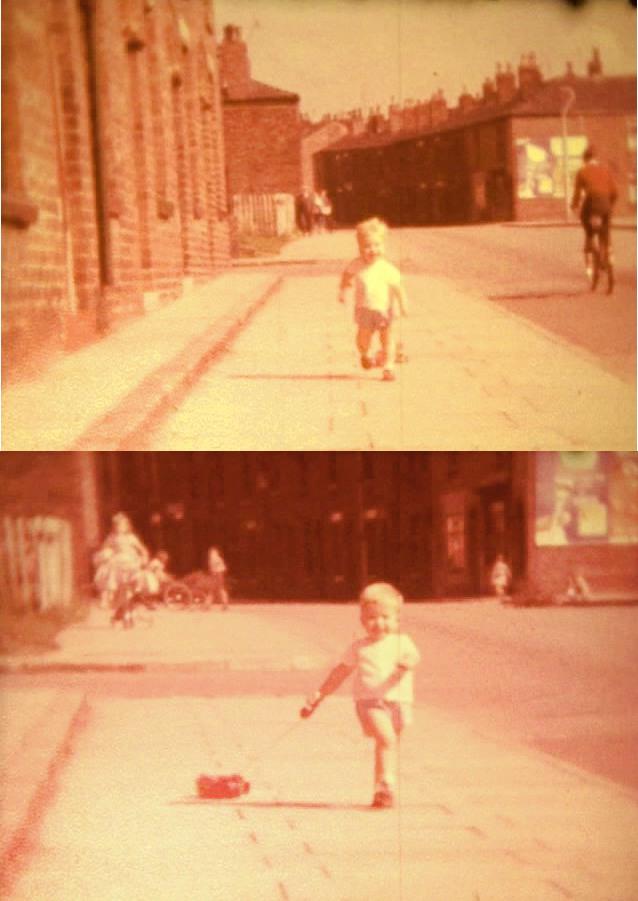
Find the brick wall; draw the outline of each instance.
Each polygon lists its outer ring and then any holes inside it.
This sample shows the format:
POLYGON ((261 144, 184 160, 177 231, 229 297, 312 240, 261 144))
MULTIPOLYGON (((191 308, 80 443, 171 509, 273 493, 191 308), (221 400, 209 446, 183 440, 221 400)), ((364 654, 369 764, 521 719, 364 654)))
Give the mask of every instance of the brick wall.
POLYGON ((279 102, 247 101, 224 104, 224 129, 227 159, 228 185, 230 195, 242 193, 273 193, 277 192, 297 194, 301 188, 301 127, 297 102, 279 102))
POLYGON ((65 240, 58 155, 59 137, 51 91, 53 67, 48 48, 49 39, 37 0, 28 0, 16 5, 15 0, 2 5, 3 177, 3 216, 2 233, 3 255, 3 299, 2 306, 4 367, 10 367, 30 345, 34 353, 47 349, 49 335, 61 332, 67 305, 65 240), (18 91, 19 79, 28 72, 29 91, 18 91))
POLYGON ((42 354, 86 340, 123 314, 142 311, 145 290, 175 297, 186 277, 206 278, 228 263, 229 251, 220 90, 210 3, 205 0, 176 0, 171 4, 133 0, 97 0, 93 5, 64 0, 49 5, 33 0, 7 0, 2 6, 3 42, 3 331, 5 375, 20 372, 17 361, 37 362, 42 354))

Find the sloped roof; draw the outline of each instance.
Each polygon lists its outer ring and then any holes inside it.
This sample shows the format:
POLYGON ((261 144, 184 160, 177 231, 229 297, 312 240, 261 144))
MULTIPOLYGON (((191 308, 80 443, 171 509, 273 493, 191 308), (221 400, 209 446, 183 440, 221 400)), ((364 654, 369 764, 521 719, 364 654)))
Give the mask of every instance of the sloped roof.
POLYGON ((584 114, 613 115, 636 115, 636 75, 593 78, 570 76, 552 79, 542 83, 526 98, 519 93, 509 102, 489 101, 478 101, 474 107, 463 112, 459 107, 449 108, 447 120, 435 126, 375 133, 366 131, 360 134, 345 136, 329 146, 326 151, 353 150, 367 148, 379 148, 411 139, 420 135, 449 131, 469 125, 506 117, 527 117, 560 116, 567 96, 565 89, 568 85, 574 92, 574 100, 569 110, 569 116, 584 114))
POLYGON ((520 99, 514 104, 514 115, 560 115, 565 99, 565 87, 572 87, 575 98, 568 115, 585 114, 617 115, 636 113, 636 75, 628 76, 582 77, 569 76, 546 81, 531 95, 526 99, 520 99))
POLYGON ((260 101, 298 102, 300 98, 298 94, 286 91, 253 79, 249 79, 248 81, 233 85, 223 87, 222 95, 224 102, 239 103, 243 102, 260 101))

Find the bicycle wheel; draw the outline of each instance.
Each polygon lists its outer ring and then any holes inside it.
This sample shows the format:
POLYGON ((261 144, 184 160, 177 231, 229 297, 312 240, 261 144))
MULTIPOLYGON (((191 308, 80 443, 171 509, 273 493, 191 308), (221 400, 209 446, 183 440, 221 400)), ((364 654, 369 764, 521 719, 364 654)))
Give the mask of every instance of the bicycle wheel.
POLYGON ((180 582, 173 582, 166 586, 164 590, 164 602, 169 608, 176 609, 183 609, 189 606, 192 602, 192 594, 189 588, 184 584, 180 582))
POLYGON ((599 280, 601 265, 600 252, 597 240, 593 249, 592 254, 591 288, 592 292, 596 289, 599 280))
POLYGON ((197 607, 204 608, 208 603, 208 595, 203 589, 199 588, 193 588, 192 591, 192 604, 197 607))

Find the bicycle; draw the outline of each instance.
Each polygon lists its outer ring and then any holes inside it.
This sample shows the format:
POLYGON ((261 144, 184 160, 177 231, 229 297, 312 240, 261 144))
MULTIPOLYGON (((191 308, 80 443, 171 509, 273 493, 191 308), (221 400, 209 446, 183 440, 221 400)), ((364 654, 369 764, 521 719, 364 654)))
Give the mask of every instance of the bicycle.
POLYGON ((609 225, 605 226, 605 217, 594 212, 589 219, 591 231, 591 265, 590 284, 592 292, 596 290, 602 272, 607 272, 607 293, 611 294, 614 287, 614 274, 613 261, 609 246, 609 225))
POLYGON ((153 598, 140 589, 137 583, 137 579, 134 577, 120 584, 115 592, 113 600, 114 611, 111 617, 111 625, 115 626, 120 622, 124 629, 132 628, 137 624, 149 627, 153 624, 152 611, 154 607, 153 598))

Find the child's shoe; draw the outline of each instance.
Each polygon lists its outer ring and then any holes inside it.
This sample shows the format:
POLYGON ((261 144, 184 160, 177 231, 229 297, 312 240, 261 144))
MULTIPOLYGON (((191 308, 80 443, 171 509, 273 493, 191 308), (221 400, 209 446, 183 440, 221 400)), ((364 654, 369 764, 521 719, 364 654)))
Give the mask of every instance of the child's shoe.
POLYGON ((364 354, 365 355, 361 355, 361 364, 362 368, 367 370, 373 367, 374 363, 368 356, 364 354))
POLYGON ((374 795, 372 803, 372 807, 379 809, 384 808, 392 808, 394 805, 394 796, 390 788, 387 784, 382 782, 379 785, 374 795))
POLYGON ((383 380, 386 381, 394 381, 396 377, 393 371, 389 369, 385 369, 383 372, 383 380))

